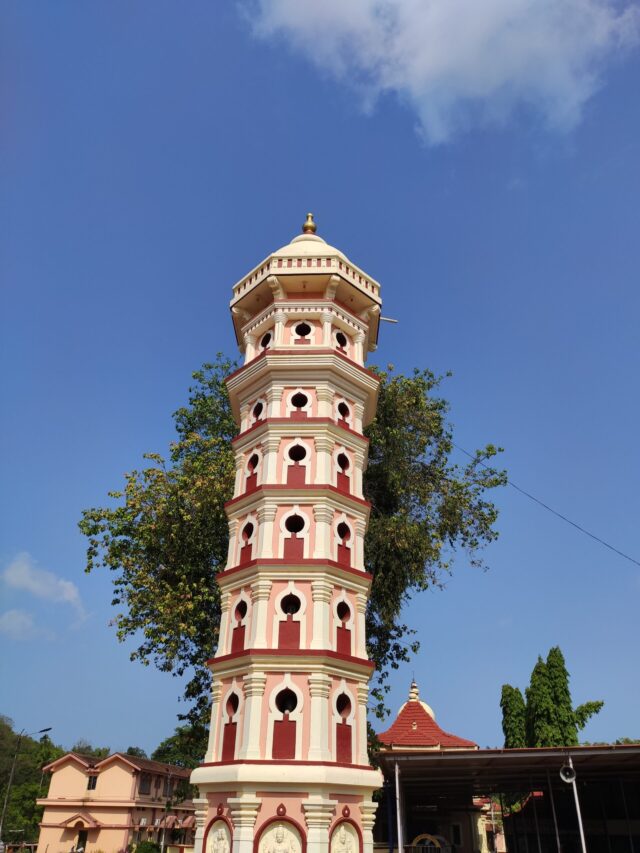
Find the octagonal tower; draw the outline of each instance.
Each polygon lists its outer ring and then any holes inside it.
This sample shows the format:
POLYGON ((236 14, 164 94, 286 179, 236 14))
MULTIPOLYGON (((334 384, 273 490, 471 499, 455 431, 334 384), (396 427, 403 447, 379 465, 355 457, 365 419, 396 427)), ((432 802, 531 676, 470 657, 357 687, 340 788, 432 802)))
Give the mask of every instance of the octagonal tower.
POLYGON ((318 236, 310 213, 300 235, 271 255, 234 286, 230 309, 244 365, 226 380, 232 406, 240 431, 234 442, 236 473, 234 496, 227 506, 230 536, 226 569, 218 575, 222 604, 219 646, 209 665, 213 675, 211 724, 206 760, 191 776, 200 791, 195 853, 372 853, 373 791, 382 784, 381 774, 368 763, 366 709, 372 663, 366 658, 365 611, 371 578, 364 570, 364 537, 370 508, 361 491, 368 446, 362 430, 374 416, 379 380, 363 366, 368 352, 375 348, 380 310, 380 285, 318 236))

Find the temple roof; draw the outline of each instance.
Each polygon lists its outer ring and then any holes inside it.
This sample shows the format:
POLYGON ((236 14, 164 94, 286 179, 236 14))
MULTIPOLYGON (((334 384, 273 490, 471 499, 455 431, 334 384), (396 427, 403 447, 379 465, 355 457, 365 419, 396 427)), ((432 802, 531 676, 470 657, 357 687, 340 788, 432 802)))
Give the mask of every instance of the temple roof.
POLYGON ((426 703, 420 701, 416 682, 412 682, 408 700, 402 705, 394 722, 388 729, 377 736, 387 749, 396 750, 409 749, 413 750, 426 749, 462 749, 477 748, 477 744, 471 741, 446 732, 436 723, 433 711, 426 703))

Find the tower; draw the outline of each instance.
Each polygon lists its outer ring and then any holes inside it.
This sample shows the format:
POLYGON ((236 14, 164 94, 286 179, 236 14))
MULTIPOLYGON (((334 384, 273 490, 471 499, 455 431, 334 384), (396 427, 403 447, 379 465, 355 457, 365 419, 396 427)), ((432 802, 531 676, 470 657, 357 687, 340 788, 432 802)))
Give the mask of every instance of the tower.
POLYGON ((374 790, 382 784, 381 774, 368 763, 366 710, 371 664, 365 652, 365 611, 371 578, 364 570, 364 538, 369 510, 361 489, 368 448, 363 429, 375 415, 378 380, 364 365, 367 353, 375 348, 380 310, 379 284, 318 236, 310 213, 299 236, 271 255, 234 286, 231 313, 244 363, 226 382, 239 433, 234 440, 236 471, 234 496, 227 506, 230 533, 227 566, 218 576, 222 605, 219 646, 209 665, 213 674, 211 727, 205 761, 191 776, 200 793, 195 853, 373 853, 374 790))

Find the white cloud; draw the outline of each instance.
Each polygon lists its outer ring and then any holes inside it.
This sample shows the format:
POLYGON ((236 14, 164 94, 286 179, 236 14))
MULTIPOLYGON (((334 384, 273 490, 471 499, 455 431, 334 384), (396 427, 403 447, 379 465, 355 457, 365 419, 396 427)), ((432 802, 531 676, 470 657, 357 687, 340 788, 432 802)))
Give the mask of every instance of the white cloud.
POLYGON ((0 632, 12 639, 17 640, 31 639, 39 633, 31 614, 21 610, 13 609, 0 614, 0 632))
POLYGON ((382 93, 393 92, 413 108, 428 142, 443 143, 454 133, 475 123, 501 123, 521 107, 533 108, 552 129, 569 130, 579 122, 584 105, 598 88, 604 64, 618 49, 637 44, 640 37, 640 7, 632 0, 323 0, 314 3, 297 0, 245 0, 241 3, 257 35, 288 43, 322 69, 356 87, 367 103, 382 93))
POLYGON ((22 590, 40 598, 56 603, 69 604, 80 618, 85 618, 85 612, 77 586, 72 582, 59 577, 52 572, 37 567, 31 555, 26 552, 22 552, 8 565, 3 574, 3 578, 6 584, 15 589, 22 590))

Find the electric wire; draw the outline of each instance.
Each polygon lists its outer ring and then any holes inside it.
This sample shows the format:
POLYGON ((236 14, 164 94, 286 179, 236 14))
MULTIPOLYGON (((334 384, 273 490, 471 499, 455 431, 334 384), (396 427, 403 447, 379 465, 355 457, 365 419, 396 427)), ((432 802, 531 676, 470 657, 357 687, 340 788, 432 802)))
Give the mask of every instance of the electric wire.
MULTIPOLYGON (((507 478, 507 483, 519 492, 565 522, 572 526, 579 531, 635 565, 640 566, 640 561, 620 550, 572 520, 522 488, 517 485, 509 478, 507 478)), ((471 459, 476 459, 475 455, 469 452, 454 442, 451 444, 471 459)), ((491 467, 480 461, 478 464, 487 469, 491 467)))

